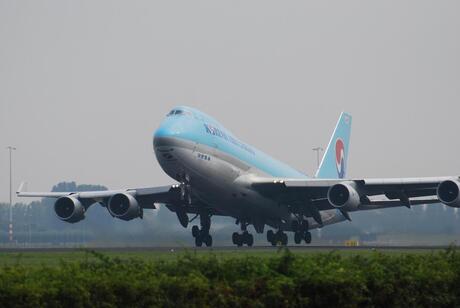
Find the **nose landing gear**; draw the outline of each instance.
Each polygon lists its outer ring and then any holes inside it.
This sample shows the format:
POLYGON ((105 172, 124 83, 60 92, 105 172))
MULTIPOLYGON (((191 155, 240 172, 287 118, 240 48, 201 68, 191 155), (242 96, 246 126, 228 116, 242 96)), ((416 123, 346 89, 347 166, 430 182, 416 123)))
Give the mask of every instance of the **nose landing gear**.
POLYGON ((189 175, 185 173, 185 174, 178 175, 180 182, 179 189, 180 187, 180 199, 187 204, 190 205, 192 204, 192 195, 189 175))

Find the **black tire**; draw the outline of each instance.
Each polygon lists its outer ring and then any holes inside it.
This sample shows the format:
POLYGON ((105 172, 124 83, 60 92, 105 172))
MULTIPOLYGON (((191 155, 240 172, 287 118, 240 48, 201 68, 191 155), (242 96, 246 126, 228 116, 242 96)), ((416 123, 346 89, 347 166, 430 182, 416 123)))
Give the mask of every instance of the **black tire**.
POLYGON ((196 225, 195 224, 192 228, 192 235, 195 239, 200 233, 200 231, 198 226, 196 225))
POLYGON ((235 231, 232 235, 232 243, 235 245, 237 245, 239 234, 236 232, 235 231))
POLYGON ((304 231, 308 231, 309 225, 308 220, 303 220, 301 224, 301 230, 304 231))
POLYGON ((195 243, 196 247, 202 247, 203 241, 201 237, 202 236, 199 236, 195 237, 195 243))
POLYGON ((243 245, 243 235, 237 233, 236 241, 236 245, 239 247, 242 247, 243 245))
POLYGON ((301 244, 302 238, 302 233, 298 232, 297 231, 294 235, 294 241, 296 245, 301 244))
POLYGON ((242 242, 243 244, 247 244, 249 240, 249 234, 246 230, 245 232, 243 232, 241 236, 242 242))
POLYGON ((273 246, 276 246, 277 244, 277 242, 276 241, 272 241, 269 243, 273 246))
POLYGON ((306 232, 305 234, 305 238, 304 239, 307 244, 310 244, 312 240, 312 236, 310 232, 306 232))
POLYGON ((267 241, 271 243, 274 242, 275 242, 276 245, 276 241, 274 240, 275 238, 273 230, 268 230, 267 233, 267 241))
POLYGON ((211 247, 212 245, 212 236, 208 234, 203 238, 203 241, 207 247, 211 247))
POLYGON ((246 243, 249 247, 252 247, 254 243, 254 238, 252 234, 248 234, 246 243))
POLYGON ((286 233, 282 232, 284 233, 281 233, 281 240, 280 238, 281 243, 283 246, 287 246, 288 242, 288 238, 286 233))

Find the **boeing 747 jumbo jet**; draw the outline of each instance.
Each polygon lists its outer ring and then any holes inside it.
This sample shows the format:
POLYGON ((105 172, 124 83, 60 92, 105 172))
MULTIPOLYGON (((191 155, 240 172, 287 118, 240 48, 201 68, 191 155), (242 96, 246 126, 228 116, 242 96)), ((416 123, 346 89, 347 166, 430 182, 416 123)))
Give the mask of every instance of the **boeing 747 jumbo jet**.
POLYGON ((242 232, 233 232, 232 242, 238 246, 246 245, 252 246, 254 242, 253 236, 247 229, 251 224, 257 233, 263 233, 268 226, 267 239, 272 245, 288 245, 287 231, 294 232, 294 240, 296 244, 312 242, 310 230, 351 219, 350 212, 404 206, 409 208, 413 205, 440 203, 453 207, 460 207, 460 177, 364 179, 347 179, 346 175, 352 117, 342 112, 321 163, 314 177, 310 177, 273 158, 251 146, 242 142, 209 115, 189 107, 177 107, 169 113, 153 136, 153 148, 157 159, 163 170, 179 183, 160 187, 84 192, 24 192, 21 185, 16 194, 20 197, 47 197, 56 198, 54 209, 59 219, 73 224, 84 219, 86 210, 94 203, 98 203, 107 209, 113 217, 126 221, 143 217, 143 209, 155 209, 161 204, 176 213, 180 224, 185 228, 198 217, 200 223, 191 228, 196 246, 212 246, 212 238, 210 234, 211 218, 216 215, 234 217, 242 232))

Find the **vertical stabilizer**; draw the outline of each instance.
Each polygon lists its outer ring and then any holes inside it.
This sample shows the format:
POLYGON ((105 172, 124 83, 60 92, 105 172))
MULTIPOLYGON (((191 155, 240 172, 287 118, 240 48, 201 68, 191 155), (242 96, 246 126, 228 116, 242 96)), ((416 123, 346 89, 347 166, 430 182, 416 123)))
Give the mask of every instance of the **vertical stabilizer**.
POLYGON ((330 179, 345 178, 347 170, 349 147, 352 119, 351 115, 343 112, 340 117, 322 160, 320 165, 316 173, 316 178, 325 178, 330 179))

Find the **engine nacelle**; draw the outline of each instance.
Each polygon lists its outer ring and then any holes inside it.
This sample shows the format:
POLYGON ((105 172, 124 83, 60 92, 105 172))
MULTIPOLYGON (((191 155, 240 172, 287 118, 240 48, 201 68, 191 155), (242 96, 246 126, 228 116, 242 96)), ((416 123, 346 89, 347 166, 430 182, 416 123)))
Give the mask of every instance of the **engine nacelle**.
POLYGON ((136 199, 131 195, 123 193, 119 193, 114 195, 109 199, 107 207, 110 214, 114 217, 127 221, 137 218, 142 216, 142 210, 139 205, 136 199))
POLYGON ((356 189, 353 186, 353 184, 345 183, 339 183, 341 184, 336 184, 330 187, 328 191, 327 197, 329 202, 333 207, 347 211, 354 211, 359 207, 360 203, 360 196, 356 189))
POLYGON ((453 207, 460 208, 460 184, 458 181, 452 180, 447 180, 440 183, 437 189, 437 196, 440 201, 444 204, 448 206, 453 207))
POLYGON ((85 218, 84 214, 85 212, 85 208, 77 198, 65 196, 57 199, 54 205, 54 209, 56 214, 58 218, 66 222, 73 223, 79 222, 85 218))

